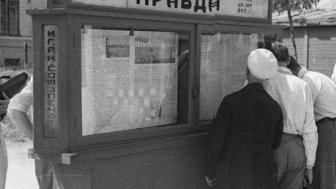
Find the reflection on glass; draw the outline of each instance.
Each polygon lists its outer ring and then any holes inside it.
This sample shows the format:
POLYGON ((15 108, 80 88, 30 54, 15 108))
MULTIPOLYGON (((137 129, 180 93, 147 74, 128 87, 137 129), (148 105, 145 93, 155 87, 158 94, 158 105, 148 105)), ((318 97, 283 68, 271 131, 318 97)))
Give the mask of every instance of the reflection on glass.
POLYGON ((178 99, 177 95, 178 69, 177 59, 179 54, 179 45, 180 35, 175 32, 167 32, 120 30, 96 29, 89 26, 84 26, 82 30, 82 63, 82 135, 88 135, 140 128, 154 126, 177 123, 177 119, 178 99))
POLYGON ((219 33, 212 35, 201 35, 201 65, 200 88, 200 120, 209 120, 214 117, 221 102, 224 96, 240 89, 241 89, 246 79, 246 70, 247 66, 246 63, 249 53, 254 49, 259 48, 264 46, 262 35, 256 34, 228 34, 219 33))

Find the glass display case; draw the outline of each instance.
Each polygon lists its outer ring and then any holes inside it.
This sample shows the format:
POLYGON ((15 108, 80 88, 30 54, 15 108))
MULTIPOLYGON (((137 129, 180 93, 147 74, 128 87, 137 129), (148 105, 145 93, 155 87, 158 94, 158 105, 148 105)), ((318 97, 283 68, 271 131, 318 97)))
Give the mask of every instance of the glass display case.
POLYGON ((36 54, 45 58, 36 67, 36 76, 42 76, 37 82, 38 87, 36 95, 44 99, 43 103, 38 102, 37 107, 41 107, 42 114, 37 113, 37 120, 44 120, 43 125, 36 126, 41 129, 37 136, 42 132, 41 145, 49 143, 42 141, 54 141, 56 145, 66 144, 63 148, 74 149, 86 149, 88 145, 105 144, 111 142, 125 142, 129 140, 141 140, 152 137, 161 137, 169 135, 177 135, 187 132, 197 132, 206 128, 202 124, 210 121, 215 115, 219 105, 224 96, 242 88, 245 80, 247 55, 254 49, 266 46, 265 38, 271 36, 280 38, 279 28, 265 24, 247 24, 243 26, 217 23, 209 24, 184 23, 147 20, 137 20, 118 18, 92 16, 72 14, 70 9, 68 14, 55 20, 50 16, 35 22, 35 26, 42 29, 43 39, 35 45, 45 50, 36 54), (66 23, 71 19, 71 24, 66 23))
POLYGON ((139 20, 135 22, 129 19, 102 17, 88 17, 84 15, 71 14, 67 15, 62 13, 56 20, 51 16, 40 17, 34 24, 36 31, 35 36, 44 36, 35 42, 36 47, 45 50, 36 52, 36 57, 43 57, 35 67, 36 88, 35 97, 45 100, 35 102, 38 109, 35 119, 44 121, 36 123, 36 135, 38 139, 35 146, 36 150, 49 151, 52 143, 55 147, 55 151, 67 149, 86 149, 88 145, 103 144, 109 142, 125 142, 129 140, 141 140, 147 138, 180 133, 188 131, 191 126, 195 127, 197 119, 193 112, 197 95, 194 70, 196 65, 195 42, 195 25, 190 23, 169 23, 162 21, 139 20), (72 20, 71 24, 67 23, 68 19, 72 20), (44 146, 49 146, 49 150, 44 146))
POLYGON ((116 188, 175 188, 181 187, 198 188, 201 184, 202 164, 204 160, 206 146, 207 130, 224 96, 242 88, 246 78, 246 62, 249 52, 256 48, 264 48, 275 38, 281 39, 282 27, 271 25, 270 1, 264 0, 225 1, 221 0, 194 0, 158 1, 152 0, 114 1, 59 0, 47 2, 50 9, 29 11, 33 19, 34 71, 34 98, 39 100, 34 100, 34 149, 37 154, 44 155, 48 161, 56 162, 55 169, 64 174, 63 185, 75 186, 74 183, 83 188, 110 188, 112 182, 116 188), (143 174, 142 181, 127 182, 118 178, 136 177, 143 174), (85 180, 86 186, 78 184, 85 180), (84 177, 68 176, 80 174, 84 177), (61 166, 65 161, 68 167, 61 166), (234 11, 228 12, 229 7, 234 11))
MULTIPOLYGON (((224 96, 241 88, 245 80, 246 60, 249 52, 263 44, 265 35, 276 34, 279 29, 266 24, 251 25, 239 26, 219 23, 219 18, 212 18, 213 24, 198 24, 192 19, 184 23, 178 22, 178 18, 169 22, 161 20, 154 21, 147 18, 136 20, 118 17, 111 20, 111 16, 87 16, 85 12, 81 13, 71 10, 61 10, 58 19, 53 19, 53 15, 38 18, 34 23, 38 35, 45 36, 35 46, 44 49, 43 53, 37 52, 37 56, 43 56, 43 60, 36 67, 35 71, 37 76, 44 76, 37 80, 38 87, 36 95, 43 97, 44 101, 36 105, 44 111, 37 115, 36 120, 44 120, 41 131, 37 135, 42 134, 42 139, 55 140, 64 136, 72 136, 66 140, 66 147, 76 148, 83 145, 119 141, 127 139, 137 139, 189 131, 199 127, 200 123, 213 118, 221 101, 224 96)), ((204 23, 209 22, 208 17, 203 17, 204 23)))

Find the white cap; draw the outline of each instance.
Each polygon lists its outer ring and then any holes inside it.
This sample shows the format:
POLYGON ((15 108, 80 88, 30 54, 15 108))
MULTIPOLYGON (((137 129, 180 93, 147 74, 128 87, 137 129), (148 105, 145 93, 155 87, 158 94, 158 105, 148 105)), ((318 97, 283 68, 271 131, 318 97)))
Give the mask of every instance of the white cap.
POLYGON ((251 52, 249 56, 248 55, 247 65, 252 75, 257 78, 262 80, 269 79, 275 75, 277 71, 278 67, 278 63, 276 58, 275 57, 272 52, 266 49, 256 49, 251 52))

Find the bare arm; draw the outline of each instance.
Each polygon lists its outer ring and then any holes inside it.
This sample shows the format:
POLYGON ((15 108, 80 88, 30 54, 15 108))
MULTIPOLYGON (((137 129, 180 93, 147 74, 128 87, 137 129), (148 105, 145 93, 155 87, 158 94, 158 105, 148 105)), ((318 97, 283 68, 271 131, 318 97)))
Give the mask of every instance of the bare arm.
POLYGON ((26 136, 31 140, 33 140, 33 126, 31 122, 28 117, 28 115, 24 112, 23 112, 16 110, 11 109, 10 111, 9 109, 7 115, 16 126, 23 131, 26 136))
POLYGON ((8 107, 10 99, 9 101, 9 99, 5 93, 2 93, 2 96, 5 98, 2 100, 0 100, 0 112, 1 118, 0 116, 0 121, 2 120, 4 116, 7 112, 8 107))
POLYGON ((318 136, 317 129, 314 118, 314 114, 312 96, 310 89, 307 84, 305 88, 307 96, 306 99, 306 115, 303 130, 303 143, 305 148, 306 162, 306 166, 308 169, 312 169, 315 163, 317 146, 318 144, 318 136))

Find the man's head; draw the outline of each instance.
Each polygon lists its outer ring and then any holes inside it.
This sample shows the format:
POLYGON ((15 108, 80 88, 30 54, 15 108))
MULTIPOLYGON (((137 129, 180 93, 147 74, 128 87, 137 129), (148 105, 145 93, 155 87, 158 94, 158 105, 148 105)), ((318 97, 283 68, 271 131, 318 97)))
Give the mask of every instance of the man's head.
POLYGON ((247 62, 248 71, 247 72, 247 77, 249 81, 249 83, 254 82, 260 82, 271 78, 276 74, 278 66, 277 60, 273 54, 273 53, 266 49, 255 49, 249 54, 247 62))
POLYGON ((296 75, 296 77, 301 69, 301 67, 298 63, 293 56, 290 56, 290 62, 287 67, 290 69, 293 74, 294 75, 296 75))
POLYGON ((278 61, 279 66, 282 67, 287 67, 288 63, 289 65, 290 58, 289 54, 288 49, 283 43, 278 42, 274 42, 273 44, 272 42, 272 49, 275 56, 278 61))

